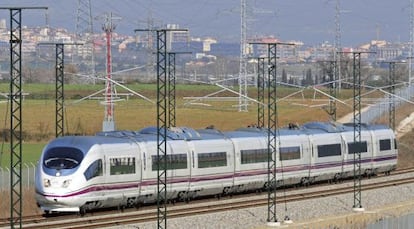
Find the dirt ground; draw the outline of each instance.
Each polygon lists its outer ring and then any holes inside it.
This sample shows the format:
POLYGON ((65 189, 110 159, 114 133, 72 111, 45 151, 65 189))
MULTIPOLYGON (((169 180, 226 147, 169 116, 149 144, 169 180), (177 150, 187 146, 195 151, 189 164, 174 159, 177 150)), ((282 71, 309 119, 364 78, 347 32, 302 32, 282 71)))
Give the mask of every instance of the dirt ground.
MULTIPOLYGON (((22 196, 23 207, 22 211, 24 216, 40 214, 42 213, 38 207, 37 208, 36 203, 34 199, 34 190, 33 188, 29 189, 25 188, 22 190, 23 198, 22 196)), ((6 218, 10 217, 10 192, 8 189, 7 191, 3 190, 0 193, 1 198, 0 203, 0 218, 6 218)))

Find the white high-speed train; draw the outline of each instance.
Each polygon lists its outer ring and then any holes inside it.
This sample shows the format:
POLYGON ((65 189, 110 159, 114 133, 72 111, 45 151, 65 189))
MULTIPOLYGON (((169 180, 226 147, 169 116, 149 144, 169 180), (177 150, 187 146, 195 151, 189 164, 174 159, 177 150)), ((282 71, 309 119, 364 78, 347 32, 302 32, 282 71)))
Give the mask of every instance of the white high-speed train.
MULTIPOLYGON (((47 213, 54 212, 84 212, 85 210, 118 206, 131 206, 155 201, 157 197, 157 128, 151 127, 137 132, 127 131, 102 132, 94 136, 68 136, 56 138, 45 146, 37 167, 35 176, 36 198, 39 207, 47 213)), ((267 129, 250 127, 228 132, 221 132, 215 129, 196 130, 189 128, 173 128, 168 130, 167 149, 167 196, 171 199, 187 199, 199 196, 235 193, 250 190, 267 188, 268 170, 267 129)), ((354 126, 335 123, 311 122, 298 127, 278 129, 278 144, 276 157, 277 169, 276 173, 278 185, 307 184, 317 181, 343 178, 353 176, 354 156, 355 152, 361 152, 361 169, 363 174, 370 175, 380 173, 388 173, 396 168, 398 151, 395 136, 391 129, 380 125, 362 125, 360 142, 354 142, 354 126)))

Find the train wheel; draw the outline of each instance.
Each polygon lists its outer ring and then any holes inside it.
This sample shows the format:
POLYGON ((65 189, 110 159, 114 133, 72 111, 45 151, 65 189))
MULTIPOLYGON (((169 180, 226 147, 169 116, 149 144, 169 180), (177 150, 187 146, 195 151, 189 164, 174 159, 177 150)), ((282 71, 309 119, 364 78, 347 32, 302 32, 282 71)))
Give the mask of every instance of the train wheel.
POLYGON ((135 202, 135 198, 128 198, 127 203, 127 207, 129 208, 135 206, 136 200, 135 202))
POLYGON ((231 192, 231 188, 229 187, 225 187, 223 190, 223 195, 229 195, 231 192))
POLYGON ((338 173, 337 172, 334 176, 333 180, 335 184, 338 183, 342 182, 341 181, 341 175, 338 173))
POLYGON ((186 197, 185 192, 184 191, 180 191, 177 195, 177 199, 180 201, 185 201, 186 197))
POLYGON ((302 187, 303 186, 307 187, 309 184, 309 179, 307 177, 302 177, 301 180, 302 187))
POLYGON ((81 208, 80 206, 79 213, 79 214, 81 217, 85 216, 86 212, 86 208, 82 206, 81 208))

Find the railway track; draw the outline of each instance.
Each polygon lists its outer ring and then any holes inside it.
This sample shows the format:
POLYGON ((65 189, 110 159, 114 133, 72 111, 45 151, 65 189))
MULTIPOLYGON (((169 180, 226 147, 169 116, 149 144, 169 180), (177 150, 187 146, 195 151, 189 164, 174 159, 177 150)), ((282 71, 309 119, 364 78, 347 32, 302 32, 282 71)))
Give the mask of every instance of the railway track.
MULTIPOLYGON (((106 226, 112 226, 132 224, 157 221, 157 210, 156 206, 150 206, 137 211, 133 209, 121 213, 118 211, 115 212, 95 215, 88 215, 84 217, 79 217, 76 215, 67 215, 55 217, 31 216, 24 217, 22 220, 23 228, 100 228, 106 226)), ((249 208, 263 206, 267 205, 267 195, 255 195, 255 196, 235 198, 229 202, 223 203, 229 199, 225 198, 221 200, 211 201, 194 204, 180 204, 168 206, 168 218, 176 218, 225 211, 249 208)), ((292 191, 287 191, 283 197, 281 191, 277 191, 277 203, 291 202, 338 195, 353 192, 353 186, 345 186, 352 181, 342 183, 339 187, 331 185, 326 185, 330 189, 313 191, 311 189, 305 189, 301 192, 296 194, 288 194, 292 191)), ((362 185, 362 191, 406 184, 414 183, 414 177, 403 178, 386 181, 380 181, 362 185)), ((395 176, 414 172, 414 168, 394 171, 391 176, 395 176)), ((8 219, 0 219, 0 228, 6 228, 10 227, 8 219)))

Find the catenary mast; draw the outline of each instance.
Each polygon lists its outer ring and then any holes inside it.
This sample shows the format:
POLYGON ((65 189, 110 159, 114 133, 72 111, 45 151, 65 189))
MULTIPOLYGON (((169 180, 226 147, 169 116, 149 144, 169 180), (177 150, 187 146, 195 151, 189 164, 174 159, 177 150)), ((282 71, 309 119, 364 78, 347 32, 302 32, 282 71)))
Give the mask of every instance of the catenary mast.
MULTIPOLYGON (((81 48, 80 46, 75 47, 78 53, 76 53, 82 57, 82 61, 87 67, 87 73, 93 75, 91 76, 96 76, 95 67, 95 53, 93 39, 93 26, 92 13, 91 0, 78 0, 77 16, 76 21, 76 36, 77 42, 80 42, 84 44, 81 48)), ((92 80, 93 84, 95 81, 93 78, 92 80)))
POLYGON ((114 86, 112 80, 112 66, 111 45, 112 33, 115 29, 115 25, 112 22, 114 18, 112 13, 108 13, 105 18, 105 22, 103 26, 104 31, 106 36, 106 66, 105 101, 105 114, 103 124, 103 131, 111 131, 115 130, 114 111, 113 96, 114 90, 114 86))
POLYGON ((240 58, 239 79, 239 111, 248 111, 247 104, 247 53, 246 49, 247 43, 247 29, 246 16, 247 12, 246 5, 246 0, 241 0, 241 30, 240 51, 240 58))

